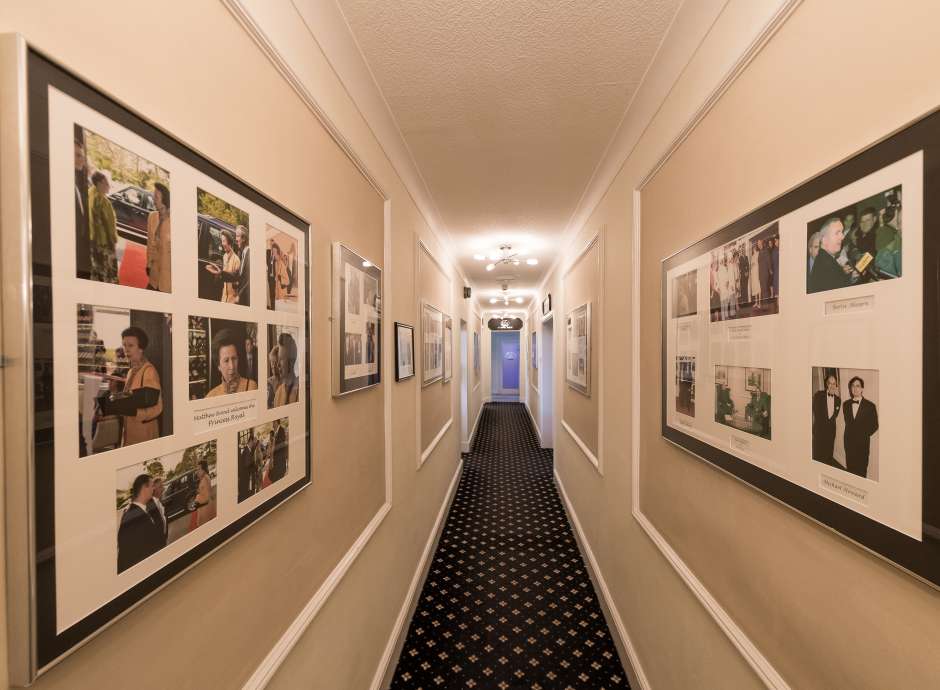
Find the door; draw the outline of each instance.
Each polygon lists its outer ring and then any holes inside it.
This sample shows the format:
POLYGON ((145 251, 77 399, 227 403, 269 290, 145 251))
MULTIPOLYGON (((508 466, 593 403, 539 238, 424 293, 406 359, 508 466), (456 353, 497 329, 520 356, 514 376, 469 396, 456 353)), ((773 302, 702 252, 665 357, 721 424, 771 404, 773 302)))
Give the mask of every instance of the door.
POLYGON ((519 389, 519 356, 520 350, 518 336, 514 342, 509 339, 504 339, 502 343, 502 359, 503 363, 502 372, 502 388, 505 390, 519 389))
POLYGON ((491 336, 492 388, 493 398, 503 400, 509 398, 518 399, 520 370, 519 360, 520 350, 519 332, 500 331, 492 331, 491 336))
POLYGON ((553 448, 553 376, 554 372, 553 359, 553 320, 550 316, 547 320, 543 321, 539 342, 540 352, 539 370, 540 382, 539 392, 540 426, 542 444, 543 448, 553 448))

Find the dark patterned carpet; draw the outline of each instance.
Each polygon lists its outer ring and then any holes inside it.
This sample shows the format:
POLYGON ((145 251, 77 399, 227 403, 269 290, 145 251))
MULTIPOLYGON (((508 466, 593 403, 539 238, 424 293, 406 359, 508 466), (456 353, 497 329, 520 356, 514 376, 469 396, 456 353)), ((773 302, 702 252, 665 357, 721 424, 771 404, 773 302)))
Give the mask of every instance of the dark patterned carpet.
POLYGON ((490 403, 485 406, 474 446, 465 461, 458 489, 412 620, 391 686, 393 690, 453 688, 550 690, 557 689, 595 690, 630 687, 553 481, 552 451, 541 449, 526 410, 521 403, 490 403))

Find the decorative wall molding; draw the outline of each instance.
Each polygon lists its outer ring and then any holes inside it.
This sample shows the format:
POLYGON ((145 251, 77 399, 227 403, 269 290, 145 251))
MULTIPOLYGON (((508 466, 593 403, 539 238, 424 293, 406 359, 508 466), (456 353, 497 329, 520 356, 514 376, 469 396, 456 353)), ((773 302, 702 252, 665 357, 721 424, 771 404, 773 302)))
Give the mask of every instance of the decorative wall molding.
POLYGON ((556 469, 554 473, 555 482, 570 521, 574 527, 575 535, 582 554, 586 559, 589 572, 595 587, 601 595, 600 600, 608 621, 608 627, 612 627, 615 632, 615 642, 622 659, 628 661, 624 668, 628 672, 631 687, 636 687, 642 690, 650 690, 651 686, 646 676, 638 655, 611 594, 572 504, 568 496, 563 483, 556 469))
POLYGON ((453 416, 450 417, 433 440, 429 444, 427 448, 422 451, 421 455, 419 469, 427 459, 434 451, 437 446, 448 430, 449 430, 453 423, 453 416))
POLYGON ((642 330, 640 317, 642 305, 641 212, 642 190, 669 159, 746 67, 753 60, 799 4, 802 0, 781 0, 777 7, 705 99, 701 106, 692 114, 673 140, 669 142, 661 156, 636 185, 633 194, 633 276, 632 333, 634 346, 631 357, 632 393, 632 515, 657 548, 761 680, 768 688, 784 690, 790 686, 672 547, 663 535, 642 511, 640 490, 641 456, 641 363, 639 346, 642 330))
POLYGON ((576 443, 584 455, 596 469, 599 469, 599 459, 590 449, 579 436, 563 418, 560 423, 561 425, 576 443))
POLYGON ((435 551, 462 473, 463 460, 458 457, 458 465, 418 563, 400 612, 394 624, 389 638, 370 686, 371 690, 382 690, 388 687, 395 667, 392 663, 400 654, 405 638, 408 621, 412 618, 421 584, 425 579, 431 563, 431 557, 435 551))
POLYGON ((301 611, 245 684, 242 690, 260 690, 266 687, 290 652, 300 639, 328 598, 338 585, 367 544, 391 509, 391 503, 385 502, 367 526, 313 596, 301 611))

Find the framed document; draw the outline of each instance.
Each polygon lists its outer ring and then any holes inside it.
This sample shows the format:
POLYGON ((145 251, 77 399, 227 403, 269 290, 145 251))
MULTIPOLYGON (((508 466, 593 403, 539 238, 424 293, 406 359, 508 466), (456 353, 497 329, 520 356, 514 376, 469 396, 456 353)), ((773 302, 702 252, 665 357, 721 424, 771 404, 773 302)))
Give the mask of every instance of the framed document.
POLYGON ((423 352, 422 385, 428 385, 443 379, 443 361, 444 357, 443 342, 443 315, 441 311, 428 303, 422 301, 421 310, 421 329, 423 352))
POLYGON ((340 242, 333 243, 333 302, 332 319, 333 341, 332 353, 333 383, 333 397, 341 396, 377 385, 381 379, 381 321, 382 277, 380 268, 340 242))
POLYGON ((566 382, 569 387, 589 397, 591 392, 591 374, 590 370, 591 354, 591 305, 589 301, 568 312, 566 319, 566 382))
POLYGON ((402 381, 411 378, 415 375, 414 352, 414 327, 407 324, 395 322, 396 381, 402 381))
POLYGON ((31 217, 2 227, 3 258, 31 270, 4 277, 22 283, 34 299, 4 309, 4 330, 17 329, 31 346, 8 375, 26 377, 22 426, 8 428, 6 443, 21 442, 28 451, 8 460, 7 504, 14 536, 9 543, 13 682, 23 684, 311 482, 309 342, 309 226, 304 220, 146 120, 23 45, 26 118, 15 125, 29 136, 30 171, 17 182, 31 201, 31 217), (288 248, 279 289, 281 308, 267 309, 263 277, 264 244, 274 236, 288 248))
POLYGON ((662 265, 662 432, 664 437, 851 539, 925 581, 940 586, 940 456, 936 406, 925 405, 925 396, 938 388, 938 268, 940 264, 940 215, 927 201, 940 195, 940 114, 932 114, 665 260, 662 265))
POLYGON ((453 361, 453 330, 451 317, 444 315, 443 342, 443 382, 450 381, 452 377, 453 361))

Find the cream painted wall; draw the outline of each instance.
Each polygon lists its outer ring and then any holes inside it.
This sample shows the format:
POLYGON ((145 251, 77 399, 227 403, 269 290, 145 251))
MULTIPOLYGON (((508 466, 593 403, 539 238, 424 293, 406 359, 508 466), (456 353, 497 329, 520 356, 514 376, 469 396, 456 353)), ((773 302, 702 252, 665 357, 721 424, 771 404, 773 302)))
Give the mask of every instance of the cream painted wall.
MULTIPOLYGON (((571 247, 582 244, 597 227, 607 225, 604 338, 612 353, 605 363, 604 475, 600 476, 564 431, 556 438, 555 465, 651 688, 752 688, 764 685, 632 516, 631 419, 633 402, 640 404, 641 506, 670 544, 788 684, 801 688, 936 687, 940 666, 934 642, 940 635, 940 594, 826 530, 661 440, 659 432, 659 261, 940 104, 940 85, 934 75, 940 52, 935 30, 940 14, 937 3, 911 0, 901 8, 870 0, 804 0, 642 193, 640 396, 632 398, 631 350, 633 191, 667 148, 683 122, 702 103, 701 79, 729 60, 729 45, 755 22, 755 3, 732 2, 727 5, 571 247), (872 46, 897 39, 898 50, 844 50, 848 44, 872 46)), ((558 270, 539 292, 561 294, 558 270)), ((556 328, 556 351, 563 352, 562 328, 556 328)))
MULTIPOLYGON (((313 486, 234 540, 40 678, 35 688, 109 687, 117 679, 134 679, 134 687, 238 687, 248 679, 352 544, 382 502, 384 388, 391 387, 391 510, 272 680, 270 687, 369 688, 457 465, 458 426, 451 426, 419 473, 416 469, 419 387, 416 379, 396 384, 387 367, 383 385, 339 403, 330 398, 327 380, 315 379, 313 486), (355 463, 345 462, 346 438, 365 423, 380 431, 367 437, 355 463), (137 675, 140 668, 153 668, 156 653, 161 672, 137 675), (368 491, 351 491, 357 481, 368 491)), ((289 208, 311 220, 313 234, 312 297, 314 334, 325 334, 329 299, 329 241, 341 238, 377 257, 383 256, 383 201, 221 2, 153 4, 104 0, 93 7, 48 1, 4 3, 0 11, 0 31, 17 31, 46 54, 115 96, 289 208)), ((415 236, 424 241, 438 256, 447 256, 323 55, 296 18, 289 2, 265 6, 282 46, 303 58, 300 79, 389 198, 389 251, 385 265, 385 352, 391 351, 394 320, 416 324, 415 236)), ((329 344, 316 335, 311 370, 329 371, 329 344)), ((446 257, 445 270, 454 285, 463 281, 446 257)), ((462 300, 453 310, 470 321, 468 303, 462 300)))

